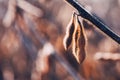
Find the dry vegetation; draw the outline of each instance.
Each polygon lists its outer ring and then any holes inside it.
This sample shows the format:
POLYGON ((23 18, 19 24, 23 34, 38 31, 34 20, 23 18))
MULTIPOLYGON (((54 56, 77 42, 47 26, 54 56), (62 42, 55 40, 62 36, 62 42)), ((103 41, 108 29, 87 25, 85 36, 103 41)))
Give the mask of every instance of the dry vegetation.
MULTIPOLYGON (((93 26, 90 22, 86 21, 83 22, 87 39, 86 53, 87 51, 86 57, 83 63, 82 64, 78 64, 76 60, 72 54, 71 48, 69 48, 66 52, 63 46, 63 37, 64 37, 67 25, 68 24, 72 14, 73 10, 74 9, 67 5, 64 1, 60 0, 0 0, 0 80, 120 80, 120 67, 119 69, 120 63, 120 45, 115 42, 105 35, 100 31, 93 26)), ((79 0, 81 4, 83 4, 85 8, 97 17, 100 17, 103 22, 110 26, 111 29, 115 32, 120 35, 120 22, 119 24, 120 18, 119 19, 120 13, 120 0, 83 0, 79 0)))

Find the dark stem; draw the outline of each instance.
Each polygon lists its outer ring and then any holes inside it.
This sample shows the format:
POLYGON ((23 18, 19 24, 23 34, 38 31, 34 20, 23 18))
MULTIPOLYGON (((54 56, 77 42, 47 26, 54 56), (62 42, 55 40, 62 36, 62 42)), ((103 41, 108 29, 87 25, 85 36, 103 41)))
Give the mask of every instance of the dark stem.
POLYGON ((116 34, 111 30, 104 24, 95 17, 92 15, 87 11, 75 0, 64 0, 66 1, 72 6, 76 9, 77 9, 81 16, 82 17, 88 20, 93 23, 93 24, 107 35, 110 37, 119 44, 120 44, 120 36, 116 34))

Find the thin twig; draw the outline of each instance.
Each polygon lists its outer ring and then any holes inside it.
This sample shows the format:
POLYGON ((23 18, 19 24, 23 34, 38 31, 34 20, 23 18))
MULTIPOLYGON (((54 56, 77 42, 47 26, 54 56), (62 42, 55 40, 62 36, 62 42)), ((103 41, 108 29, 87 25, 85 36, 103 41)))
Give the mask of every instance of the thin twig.
POLYGON ((75 0, 64 0, 67 2, 76 9, 77 9, 82 17, 90 21, 91 22, 98 28, 110 37, 119 44, 120 44, 120 36, 116 34, 111 30, 107 27, 109 26, 107 26, 100 21, 95 17, 92 15, 87 11, 75 0))

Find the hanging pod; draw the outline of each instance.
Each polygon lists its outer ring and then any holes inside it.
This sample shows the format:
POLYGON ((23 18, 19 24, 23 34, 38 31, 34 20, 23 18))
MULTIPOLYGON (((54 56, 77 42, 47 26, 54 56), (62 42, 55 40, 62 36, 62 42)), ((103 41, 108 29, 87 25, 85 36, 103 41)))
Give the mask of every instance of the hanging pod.
POLYGON ((75 22, 76 20, 75 24, 75 28, 72 39, 72 50, 73 54, 78 62, 78 63, 82 63, 84 60, 86 56, 85 45, 86 45, 86 41, 85 37, 84 28, 82 23, 82 18, 80 18, 81 20, 79 20, 78 16, 75 16, 75 22))
POLYGON ((72 42, 72 39, 73 33, 75 29, 75 24, 74 26, 75 22, 75 18, 73 17, 75 17, 75 13, 73 13, 69 23, 66 29, 66 33, 64 38, 63 43, 65 50, 67 50, 72 42))
POLYGON ((75 13, 75 11, 72 15, 71 19, 68 25, 66 30, 66 34, 63 41, 65 41, 63 43, 66 51, 68 49, 71 44, 72 48, 72 53, 77 61, 78 63, 82 63, 84 60, 86 56, 85 45, 86 45, 86 41, 85 36, 84 29, 82 21, 82 19, 81 17, 79 21, 78 14, 75 13))

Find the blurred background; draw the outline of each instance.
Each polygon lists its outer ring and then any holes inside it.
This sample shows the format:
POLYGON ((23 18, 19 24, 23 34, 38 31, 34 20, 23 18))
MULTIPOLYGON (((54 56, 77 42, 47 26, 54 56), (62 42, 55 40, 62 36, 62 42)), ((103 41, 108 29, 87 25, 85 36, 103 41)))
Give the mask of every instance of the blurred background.
MULTIPOLYGON (((87 40, 86 51, 87 53, 85 61, 81 64, 78 64, 72 53, 71 48, 67 51, 64 50, 63 44, 63 40, 66 30, 66 28, 70 20, 72 14, 75 10, 63 0, 0 0, 0 80, 120 80, 120 45, 107 36, 88 21, 84 21, 83 23, 85 28, 85 32, 87 40)), ((120 0, 78 0, 81 5, 92 14, 105 24, 108 25, 110 29, 119 35, 120 35, 120 22, 119 24, 120 18, 119 19, 120 13, 120 0)))

